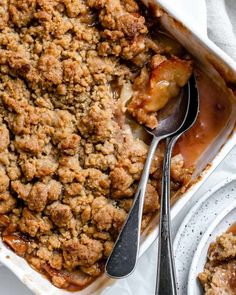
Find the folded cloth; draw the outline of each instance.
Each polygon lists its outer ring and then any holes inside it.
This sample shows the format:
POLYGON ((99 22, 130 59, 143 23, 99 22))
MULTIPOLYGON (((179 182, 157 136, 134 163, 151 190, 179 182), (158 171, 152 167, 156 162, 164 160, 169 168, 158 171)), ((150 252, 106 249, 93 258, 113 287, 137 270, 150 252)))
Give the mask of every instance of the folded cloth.
POLYGON ((206 0, 207 8, 207 14, 208 34, 209 38, 213 41, 220 47, 229 55, 236 60, 236 0, 206 0))

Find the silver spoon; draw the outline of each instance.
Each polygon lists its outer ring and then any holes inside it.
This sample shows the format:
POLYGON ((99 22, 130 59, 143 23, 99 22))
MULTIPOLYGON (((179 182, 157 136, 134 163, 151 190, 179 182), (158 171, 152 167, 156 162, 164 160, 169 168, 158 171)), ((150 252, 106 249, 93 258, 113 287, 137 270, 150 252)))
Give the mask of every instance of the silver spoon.
POLYGON ((171 222, 170 219, 170 172, 171 156, 173 148, 176 142, 180 137, 184 133, 193 126, 196 121, 198 115, 199 109, 199 98, 198 91, 196 87, 196 83, 193 76, 190 81, 190 94, 191 92, 189 111, 188 111, 186 120, 182 126, 177 133, 167 138, 167 145, 164 158, 163 165, 162 189, 161 198, 160 221, 159 227, 158 262, 157 270, 156 295, 178 295, 177 288, 174 261, 172 247, 171 222))
MULTIPOLYGON (((183 89, 178 99, 167 112, 168 116, 160 119, 159 122, 158 127, 152 130, 148 129, 147 130, 153 137, 153 138, 139 184, 133 203, 132 207, 118 237, 111 254, 106 264, 105 269, 107 275, 113 278, 122 278, 127 276, 132 273, 136 265, 138 254, 140 239, 143 206, 146 188, 149 177, 150 166, 158 144, 162 140, 173 135, 180 130, 186 119, 186 115, 188 111, 190 98, 190 82, 183 89)), ((165 109, 165 115, 166 113, 166 107, 165 109)))

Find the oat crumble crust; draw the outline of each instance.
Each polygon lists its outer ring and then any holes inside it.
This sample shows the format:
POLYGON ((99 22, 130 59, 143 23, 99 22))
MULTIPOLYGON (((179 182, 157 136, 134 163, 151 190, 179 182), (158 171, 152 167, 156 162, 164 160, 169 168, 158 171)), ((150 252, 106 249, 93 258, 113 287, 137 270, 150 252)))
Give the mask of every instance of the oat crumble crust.
POLYGON ((236 236, 231 232, 227 232, 218 237, 217 237, 216 241, 211 244, 208 250, 208 259, 203 272, 198 275, 199 280, 203 287, 206 295, 236 295, 236 236))
MULTIPOLYGON (((135 0, 2 0, 0 4, 0 221, 3 241, 19 255, 23 257, 37 270, 46 274, 55 286, 71 290, 77 290, 86 286, 102 273, 104 262, 111 251, 113 244, 131 206, 133 197, 141 174, 147 153, 148 143, 134 136, 123 112, 120 96, 122 89, 134 87, 162 62, 174 55, 180 59, 182 50, 178 44, 172 47, 158 39, 153 39, 149 31, 154 22, 157 26, 158 20, 148 19, 135 0)), ((147 225, 152 216, 159 208, 159 198, 163 147, 159 146, 152 167, 144 206, 143 227, 147 225)), ((189 180, 190 172, 184 168, 182 155, 177 155, 172 162, 172 194, 189 180)), ((145 120, 140 117, 140 123, 148 123, 146 114, 145 120)), ((153 113, 148 119, 155 125, 153 113)))

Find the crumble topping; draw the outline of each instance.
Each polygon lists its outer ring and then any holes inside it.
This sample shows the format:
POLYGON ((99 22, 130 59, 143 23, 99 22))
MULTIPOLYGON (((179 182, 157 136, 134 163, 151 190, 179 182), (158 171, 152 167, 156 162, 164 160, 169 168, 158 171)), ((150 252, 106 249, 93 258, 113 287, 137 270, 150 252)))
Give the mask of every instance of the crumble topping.
POLYGON ((235 294, 236 290, 236 236, 231 232, 227 232, 218 237, 215 242, 210 245, 208 252, 208 260, 202 273, 200 273, 198 277, 203 287, 205 292, 204 294, 211 295, 217 295, 224 294, 231 295, 235 294))
MULTIPOLYGON (((170 38, 161 34, 156 29, 159 21, 148 16, 142 5, 133 0, 3 0, 0 4, 0 207, 0 225, 4 242, 25 259, 37 270, 47 275, 55 286, 73 291, 84 288, 102 273, 105 259, 109 256, 115 240, 131 206, 147 154, 148 142, 134 135, 132 115, 140 123, 154 128, 157 124, 155 113, 187 82, 192 70, 191 62, 186 58, 180 45, 170 38), (141 85, 148 85, 149 93, 155 100, 148 103, 142 110, 138 107, 147 98, 144 94, 136 95, 141 85), (168 85, 161 96, 155 97, 160 90, 159 83, 163 78, 168 85)), ((162 143, 157 150, 152 167, 144 205, 143 228, 147 226, 153 214, 158 211, 163 153, 162 143)), ((173 194, 189 181, 192 172, 183 168, 184 162, 180 154, 172 162, 172 178, 171 186, 173 194)))

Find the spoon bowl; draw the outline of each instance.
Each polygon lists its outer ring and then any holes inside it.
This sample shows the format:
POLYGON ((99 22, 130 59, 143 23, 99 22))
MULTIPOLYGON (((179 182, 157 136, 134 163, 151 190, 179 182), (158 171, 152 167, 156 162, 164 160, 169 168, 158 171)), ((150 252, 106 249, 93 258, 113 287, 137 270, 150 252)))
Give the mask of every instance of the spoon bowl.
POLYGON ((158 121, 158 125, 156 128, 152 129, 145 127, 146 131, 150 134, 157 137, 161 137, 164 136, 164 138, 168 137, 177 132, 182 128, 186 120, 190 103, 190 82, 188 82, 181 91, 180 95, 176 99, 172 99, 166 106, 166 107, 158 112, 157 117, 158 121))

